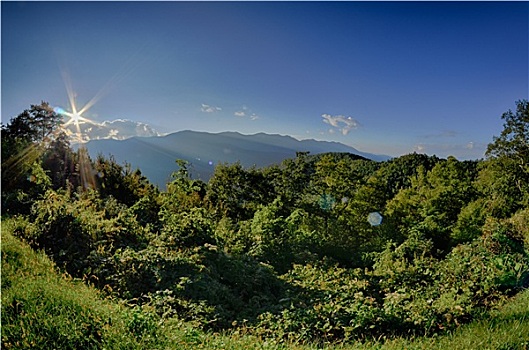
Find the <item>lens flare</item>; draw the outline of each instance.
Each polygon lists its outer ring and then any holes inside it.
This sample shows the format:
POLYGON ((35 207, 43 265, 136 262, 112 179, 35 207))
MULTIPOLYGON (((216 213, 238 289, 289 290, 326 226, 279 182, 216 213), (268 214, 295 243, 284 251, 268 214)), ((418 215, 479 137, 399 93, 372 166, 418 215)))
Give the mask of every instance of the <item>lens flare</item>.
POLYGON ((371 226, 377 226, 381 224, 383 219, 382 215, 380 213, 376 212, 372 212, 368 214, 367 220, 371 226))
POLYGON ((103 125, 91 120, 85 116, 89 109, 92 107, 118 83, 124 79, 144 63, 140 60, 142 48, 136 54, 130 55, 128 59, 118 71, 84 106, 78 108, 76 101, 76 94, 73 87, 68 70, 63 66, 61 69, 61 73, 66 90, 70 107, 68 111, 59 106, 54 108, 54 112, 66 118, 65 122, 62 126, 62 130, 74 141, 81 145, 78 151, 79 159, 79 170, 82 181, 84 187, 95 187, 95 178, 97 173, 92 169, 91 162, 86 147, 83 146, 83 135, 80 124, 92 124, 101 127, 103 125), (74 132, 69 129, 68 126, 73 126, 74 132))
POLYGON ((60 107, 55 107, 54 110, 55 113, 59 115, 63 115, 66 111, 62 108, 60 107))
POLYGON ((76 95, 73 89, 71 82, 67 73, 63 70, 62 74, 66 89, 70 106, 70 112, 59 106, 54 108, 55 113, 68 119, 62 125, 62 129, 73 141, 78 143, 81 145, 78 151, 78 169, 82 185, 86 189, 96 187, 95 172, 92 166, 87 149, 83 145, 83 140, 81 128, 81 124, 90 123, 88 124, 100 125, 84 116, 83 116, 96 101, 93 99, 79 110, 77 107, 75 99, 76 95), (75 132, 73 133, 70 131, 69 126, 73 126, 75 132))

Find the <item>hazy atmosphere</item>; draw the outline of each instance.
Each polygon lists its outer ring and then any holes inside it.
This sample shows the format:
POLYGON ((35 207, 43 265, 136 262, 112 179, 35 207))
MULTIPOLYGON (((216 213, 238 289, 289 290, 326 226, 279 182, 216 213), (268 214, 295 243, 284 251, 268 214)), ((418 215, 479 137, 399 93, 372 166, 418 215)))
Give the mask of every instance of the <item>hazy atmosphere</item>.
POLYGON ((79 108, 90 103, 83 116, 97 122, 125 119, 146 123, 163 133, 185 130, 216 132, 235 131, 246 134, 262 132, 290 135, 299 139, 333 140, 352 146, 362 151, 397 156, 415 151, 445 157, 452 154, 461 159, 481 158, 487 145, 502 129, 501 113, 515 107, 514 101, 528 97, 528 2, 418 2, 408 3, 368 2, 272 2, 206 2, 2 2, 2 119, 4 123, 31 105, 44 101, 71 112, 68 90, 79 108))

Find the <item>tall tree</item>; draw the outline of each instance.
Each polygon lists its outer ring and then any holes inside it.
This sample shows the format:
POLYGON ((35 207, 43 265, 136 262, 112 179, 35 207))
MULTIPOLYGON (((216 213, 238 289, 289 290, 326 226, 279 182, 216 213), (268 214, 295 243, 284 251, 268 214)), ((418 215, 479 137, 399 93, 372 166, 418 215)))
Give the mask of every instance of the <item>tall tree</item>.
POLYGON ((516 111, 509 110, 502 115, 504 122, 504 128, 500 135, 493 138, 493 142, 489 144, 486 152, 487 160, 481 169, 478 185, 487 199, 489 208, 494 216, 505 217, 512 215, 518 209, 529 206, 529 102, 526 100, 516 101, 516 111))
POLYGON ((6 125, 2 125, 1 149, 2 161, 1 167, 2 173, 2 213, 9 211, 13 213, 23 211, 27 208, 33 197, 37 196, 49 184, 49 180, 42 168, 41 163, 43 153, 54 139, 62 118, 55 113, 47 102, 43 102, 39 105, 33 105, 14 118, 6 125))
POLYGON ((522 171, 529 174, 529 102, 525 100, 516 101, 516 111, 509 110, 503 114, 501 118, 505 121, 503 126, 504 128, 499 137, 493 137, 493 142, 489 144, 486 153, 487 157, 511 157, 516 160, 522 171))

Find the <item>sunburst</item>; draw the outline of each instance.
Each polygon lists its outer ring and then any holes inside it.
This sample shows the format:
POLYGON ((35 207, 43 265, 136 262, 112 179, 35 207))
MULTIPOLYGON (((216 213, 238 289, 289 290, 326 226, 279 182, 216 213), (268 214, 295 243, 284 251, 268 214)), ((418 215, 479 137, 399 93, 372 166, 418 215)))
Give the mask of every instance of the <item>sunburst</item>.
POLYGON ((73 125, 75 130, 75 135, 73 139, 78 142, 82 144, 82 137, 81 124, 90 123, 90 124, 99 125, 98 123, 88 118, 84 115, 95 103, 100 97, 99 93, 94 96, 89 102, 85 104, 82 108, 78 109, 76 102, 76 95, 74 91, 69 77, 65 71, 63 71, 62 74, 66 89, 70 106, 70 111, 67 111, 60 107, 57 107, 53 110, 58 114, 69 119, 62 125, 64 130, 67 130, 67 126, 73 125))
POLYGON ((60 107, 54 109, 56 113, 69 119, 62 125, 62 129, 69 134, 72 140, 80 144, 79 151, 79 167, 84 188, 95 186, 95 177, 87 151, 83 144, 83 134, 81 128, 81 124, 92 124, 101 127, 102 125, 88 118, 86 114, 91 107, 101 98, 110 91, 110 89, 127 76, 143 63, 138 59, 138 55, 142 50, 140 49, 137 53, 131 56, 118 71, 82 108, 78 109, 76 102, 76 96, 67 69, 61 69, 61 73, 66 89, 70 107, 70 111, 67 111, 60 107), (71 131, 66 127, 73 125, 75 130, 75 135, 72 135, 71 131))
POLYGON ((67 127, 73 125, 75 130, 75 134, 72 140, 78 142, 80 145, 78 153, 78 167, 81 178, 83 188, 95 188, 96 184, 95 177, 95 172, 90 161, 86 147, 84 147, 82 137, 81 124, 89 123, 91 124, 98 125, 100 124, 88 118, 83 115, 91 108, 100 97, 99 93, 80 109, 78 109, 75 99, 76 95, 72 87, 71 82, 67 74, 63 71, 63 78, 67 92, 70 106, 70 111, 67 111, 60 107, 55 107, 54 112, 62 116, 68 118, 62 126, 62 129, 72 137, 71 132, 67 127))

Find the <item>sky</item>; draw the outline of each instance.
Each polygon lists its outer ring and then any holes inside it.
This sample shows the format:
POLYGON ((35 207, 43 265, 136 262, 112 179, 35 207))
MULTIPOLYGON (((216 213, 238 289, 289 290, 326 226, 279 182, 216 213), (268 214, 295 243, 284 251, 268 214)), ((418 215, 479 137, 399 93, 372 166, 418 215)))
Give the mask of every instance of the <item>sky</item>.
POLYGON ((515 101, 529 97, 529 2, 21 2, 1 1, 1 115, 3 124, 32 105, 44 101, 71 112, 67 91, 74 93, 78 110, 92 99, 91 106, 82 116, 97 122, 118 119, 128 119, 149 124, 161 132, 188 130, 215 132, 230 131, 251 134, 262 132, 292 136, 299 139, 315 139, 341 142, 365 152, 397 156, 414 152, 469 159, 482 158, 486 147, 503 129, 502 113, 515 108, 515 101))

